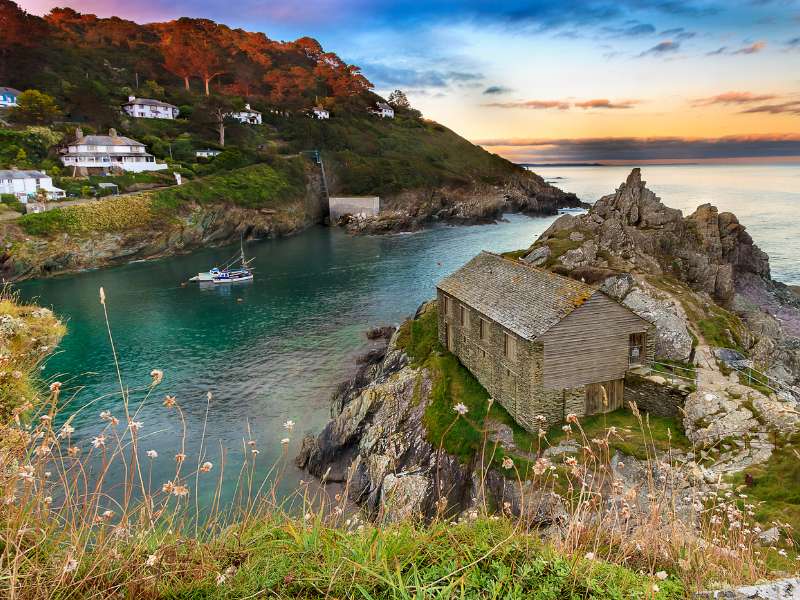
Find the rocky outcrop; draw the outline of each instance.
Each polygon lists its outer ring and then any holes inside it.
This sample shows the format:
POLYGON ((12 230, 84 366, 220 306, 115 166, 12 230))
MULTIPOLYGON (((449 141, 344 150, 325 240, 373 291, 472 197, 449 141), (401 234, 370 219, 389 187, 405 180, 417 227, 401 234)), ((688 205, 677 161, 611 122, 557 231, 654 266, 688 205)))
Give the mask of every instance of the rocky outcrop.
POLYGON ((48 237, 35 237, 27 235, 14 225, 6 224, 0 231, 0 237, 7 249, 0 254, 0 273, 6 279, 16 280, 54 275, 120 264, 134 260, 148 259, 189 252, 198 248, 229 244, 244 239, 259 239, 291 235, 303 230, 316 222, 316 218, 301 202, 279 211, 263 209, 248 209, 226 205, 189 205, 179 216, 156 227, 119 232, 103 232, 80 235, 59 234, 48 237))
POLYGON ((703 205, 685 219, 679 210, 667 207, 642 181, 640 169, 636 168, 615 193, 599 199, 586 215, 563 215, 538 240, 534 249, 546 245, 562 251, 552 257, 554 269, 570 272, 580 267, 618 270, 676 277, 690 285, 694 290, 707 292, 722 303, 730 302, 734 296, 736 278, 749 273, 769 280, 769 258, 759 249, 732 213, 720 213, 711 205, 703 205), (580 234, 580 242, 573 234, 580 234))
POLYGON ((478 459, 464 462, 428 441, 423 418, 429 404, 433 385, 431 374, 426 368, 411 366, 405 353, 398 349, 395 336, 380 356, 363 365, 353 378, 341 386, 332 399, 332 419, 317 437, 306 437, 295 463, 326 482, 345 482, 350 498, 366 509, 373 518, 396 521, 408 517, 430 518, 437 514, 460 515, 485 502, 491 506, 500 507, 532 524, 545 525, 557 523, 565 513, 560 498, 551 493, 535 489, 531 482, 520 484, 493 469, 482 469, 478 459))
POLYGON ((573 194, 564 192, 546 183, 536 174, 529 172, 513 177, 500 186, 477 183, 464 187, 408 191, 382 199, 382 211, 378 216, 365 218, 345 217, 339 223, 353 233, 374 234, 416 230, 435 223, 444 223, 461 225, 491 223, 497 221, 506 212, 536 215, 553 215, 563 208, 588 208, 587 204, 583 203, 573 194))

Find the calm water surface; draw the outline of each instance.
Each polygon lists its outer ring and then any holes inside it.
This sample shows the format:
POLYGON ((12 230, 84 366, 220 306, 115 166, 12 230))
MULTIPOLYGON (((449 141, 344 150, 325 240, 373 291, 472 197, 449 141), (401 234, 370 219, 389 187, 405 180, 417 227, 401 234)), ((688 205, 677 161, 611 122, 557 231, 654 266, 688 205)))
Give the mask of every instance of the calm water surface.
MULTIPOLYGON (((100 285, 105 289, 111 325, 126 387, 147 386, 151 369, 164 369, 166 379, 141 410, 143 449, 156 449, 160 455, 153 465, 153 484, 158 486, 174 474, 173 456, 179 449, 181 430, 174 414, 160 405, 164 394, 176 394, 187 415, 189 466, 197 455, 206 408, 206 393, 213 392, 206 443, 208 459, 218 464, 221 448, 226 454, 227 490, 232 489, 247 438, 257 442, 262 473, 281 456, 280 440, 287 435, 281 424, 289 418, 297 423, 288 454, 294 456, 304 433, 317 433, 328 419, 330 392, 353 370, 353 359, 364 346, 364 330, 385 323, 397 324, 434 294, 434 283, 483 249, 502 251, 527 247, 554 219, 510 216, 505 224, 469 227, 441 227, 414 234, 379 237, 350 237, 339 231, 319 227, 293 238, 248 245, 247 253, 255 257, 257 278, 250 284, 201 288, 194 284, 181 288, 180 282, 233 254, 236 249, 212 249, 184 256, 23 284, 21 293, 57 310, 68 321, 69 333, 44 370, 45 377, 65 381, 73 394, 62 416, 74 414, 77 439, 84 446, 102 427, 98 412, 105 409, 121 417, 116 373, 98 295, 100 285)), ((644 167, 644 177, 667 204, 688 211, 707 201, 738 214, 759 245, 771 255, 774 276, 788 282, 800 283, 800 170, 796 167, 681 167, 644 167)), ((590 202, 611 191, 627 176, 629 168, 553 168, 536 169, 551 181, 590 202)), ((301 474, 289 467, 282 490, 293 490, 301 474)))

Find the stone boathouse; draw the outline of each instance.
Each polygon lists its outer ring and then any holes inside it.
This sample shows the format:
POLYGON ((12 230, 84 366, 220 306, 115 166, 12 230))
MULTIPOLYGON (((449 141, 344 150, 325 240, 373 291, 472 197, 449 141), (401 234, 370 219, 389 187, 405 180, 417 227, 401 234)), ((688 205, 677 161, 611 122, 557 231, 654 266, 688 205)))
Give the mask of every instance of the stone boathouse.
POLYGON ((594 287, 521 262, 484 251, 437 285, 440 342, 460 359, 492 396, 528 431, 538 432, 537 415, 544 415, 550 424, 561 423, 570 412, 581 416, 611 411, 623 406, 624 378, 627 370, 648 363, 654 358, 655 326, 594 287))

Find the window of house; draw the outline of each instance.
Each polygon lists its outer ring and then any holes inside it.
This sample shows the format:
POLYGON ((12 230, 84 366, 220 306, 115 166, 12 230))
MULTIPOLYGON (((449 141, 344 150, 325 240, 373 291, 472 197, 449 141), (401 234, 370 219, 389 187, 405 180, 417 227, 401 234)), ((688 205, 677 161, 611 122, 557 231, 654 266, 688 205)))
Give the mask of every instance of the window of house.
POLYGON ((459 306, 459 322, 462 327, 467 326, 468 322, 468 314, 467 309, 463 304, 459 306))
POLYGON ((479 320, 479 339, 484 340, 488 337, 488 324, 485 319, 481 318, 479 320))
POLYGON ((507 332, 503 332, 504 338, 504 356, 512 360, 516 360, 516 340, 511 334, 507 332))
POLYGON ((629 362, 631 365, 642 364, 645 362, 646 346, 646 333, 634 333, 629 335, 629 362))
POLYGON ((449 314, 449 298, 447 295, 443 295, 443 307, 445 316, 449 314))

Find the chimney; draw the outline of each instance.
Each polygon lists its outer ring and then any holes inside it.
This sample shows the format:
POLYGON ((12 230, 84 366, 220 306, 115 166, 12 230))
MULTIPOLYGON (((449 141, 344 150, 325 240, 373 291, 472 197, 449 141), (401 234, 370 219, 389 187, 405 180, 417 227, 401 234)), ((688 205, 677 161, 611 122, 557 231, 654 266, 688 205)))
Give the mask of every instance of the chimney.
POLYGON ((117 132, 115 128, 110 128, 108 133, 110 137, 115 137, 117 136, 117 132))
POLYGON ((79 127, 75 129, 75 134, 77 139, 79 139, 83 138, 83 130, 79 127))
POLYGON ((131 94, 128 98, 128 101, 132 103, 133 102, 135 101, 136 97, 132 95, 131 94))
POLYGON ((251 107, 249 103, 246 103, 245 106, 245 110, 251 110, 251 107))

